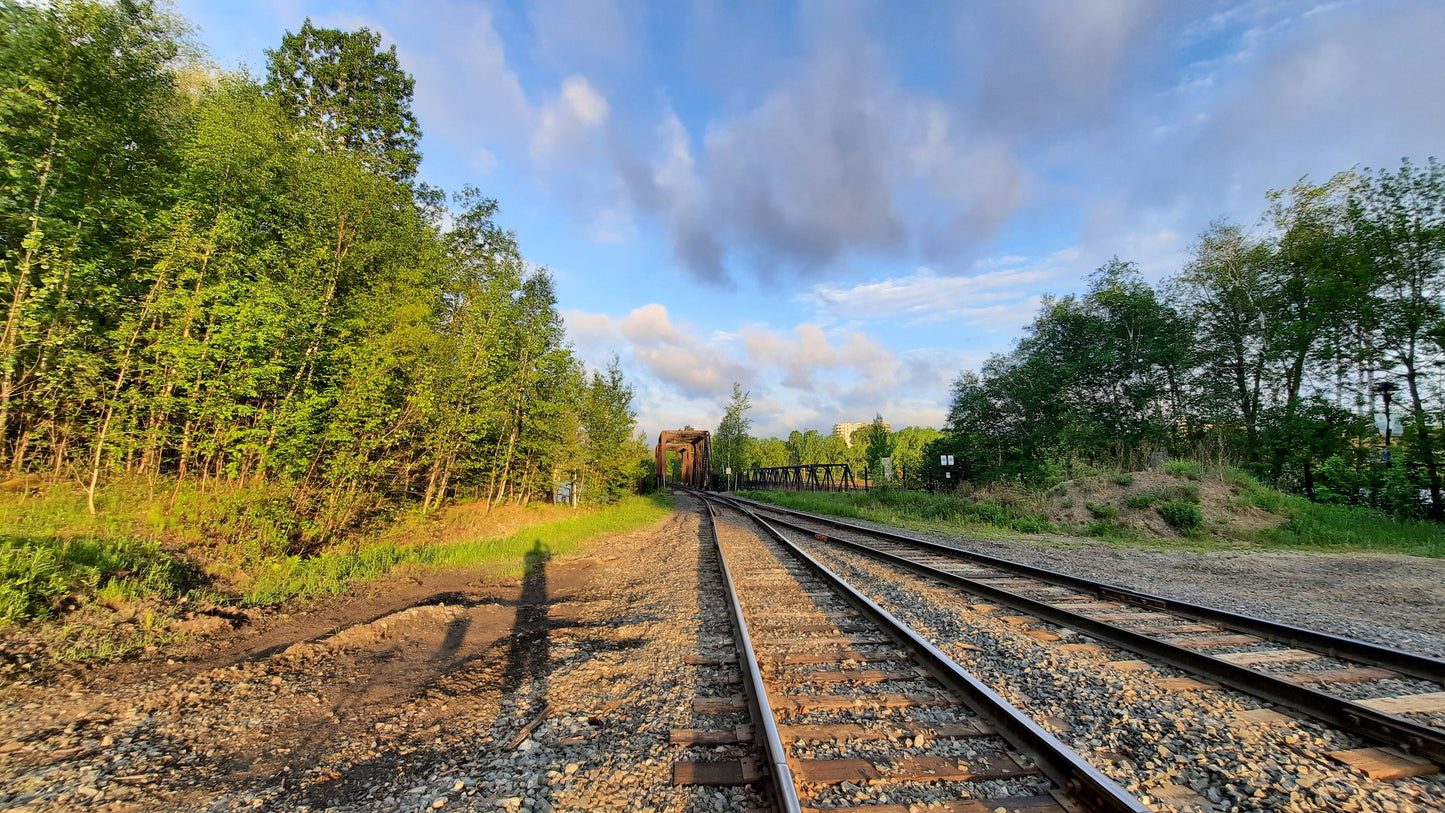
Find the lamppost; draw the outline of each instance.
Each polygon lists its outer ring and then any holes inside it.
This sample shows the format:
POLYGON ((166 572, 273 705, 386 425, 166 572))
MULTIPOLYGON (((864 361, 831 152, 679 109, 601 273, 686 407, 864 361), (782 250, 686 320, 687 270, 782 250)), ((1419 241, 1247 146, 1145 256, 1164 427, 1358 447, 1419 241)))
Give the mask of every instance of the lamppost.
POLYGON ((1391 465, 1390 456, 1390 451, 1392 435, 1392 427, 1390 413, 1390 406, 1393 393, 1398 389, 1398 385, 1391 381, 1382 381, 1374 385, 1374 391, 1381 395, 1384 405, 1384 412, 1386 421, 1385 432, 1385 439, 1384 460, 1387 466, 1391 465))

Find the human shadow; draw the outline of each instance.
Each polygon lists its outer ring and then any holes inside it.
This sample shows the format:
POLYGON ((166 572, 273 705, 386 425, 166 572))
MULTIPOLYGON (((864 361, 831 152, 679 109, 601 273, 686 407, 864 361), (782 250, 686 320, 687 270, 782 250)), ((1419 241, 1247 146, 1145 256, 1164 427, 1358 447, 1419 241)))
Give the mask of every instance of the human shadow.
POLYGON ((550 663, 550 628, 547 573, 547 564, 551 557, 538 539, 524 557, 525 574, 511 634, 511 642, 503 675, 503 692, 509 694, 517 692, 530 683, 531 693, 545 695, 547 674, 550 663))

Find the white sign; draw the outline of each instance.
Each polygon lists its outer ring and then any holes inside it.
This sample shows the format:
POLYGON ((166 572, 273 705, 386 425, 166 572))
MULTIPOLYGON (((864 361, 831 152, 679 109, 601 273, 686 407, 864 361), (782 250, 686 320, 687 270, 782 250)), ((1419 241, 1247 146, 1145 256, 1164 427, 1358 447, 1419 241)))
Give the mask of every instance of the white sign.
POLYGON ((726 467, 725 472, 727 475, 731 475, 731 467, 726 467))
POLYGON ((954 455, 940 455, 940 466, 950 466, 954 465, 954 455))

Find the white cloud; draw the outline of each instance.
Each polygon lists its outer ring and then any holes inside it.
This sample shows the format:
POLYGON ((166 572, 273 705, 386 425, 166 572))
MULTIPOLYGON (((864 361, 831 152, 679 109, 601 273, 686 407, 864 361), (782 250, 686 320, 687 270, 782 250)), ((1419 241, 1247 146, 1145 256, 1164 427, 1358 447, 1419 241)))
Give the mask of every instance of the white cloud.
MULTIPOLYGON (((813 306, 826 320, 901 320, 914 324, 951 320, 990 330, 1016 331, 1030 320, 1038 308, 1040 292, 1052 289, 1072 289, 1080 276, 1081 260, 1078 249, 1066 249, 1027 265, 1023 258, 1010 257, 1008 265, 968 276, 945 276, 925 267, 910 275, 866 282, 846 287, 831 283, 816 284, 797 299, 813 306)), ((999 263, 979 263, 986 269, 999 263)))
POLYGON ((606 123, 609 113, 609 104, 583 76, 573 76, 566 79, 557 98, 542 107, 538 115, 538 124, 534 132, 530 148, 533 159, 549 159, 561 154, 585 153, 590 133, 606 123))
POLYGON ((653 302, 620 317, 574 310, 564 314, 570 334, 590 366, 599 367, 616 351, 637 391, 640 422, 649 433, 686 424, 707 429, 721 414, 735 381, 753 393, 754 434, 785 435, 793 429, 826 429, 839 420, 865 420, 880 412, 897 422, 938 426, 942 420, 948 384, 970 355, 940 350, 899 354, 883 345, 877 338, 858 330, 832 330, 808 322, 784 331, 751 322, 701 341, 694 326, 675 322, 665 306, 653 302))

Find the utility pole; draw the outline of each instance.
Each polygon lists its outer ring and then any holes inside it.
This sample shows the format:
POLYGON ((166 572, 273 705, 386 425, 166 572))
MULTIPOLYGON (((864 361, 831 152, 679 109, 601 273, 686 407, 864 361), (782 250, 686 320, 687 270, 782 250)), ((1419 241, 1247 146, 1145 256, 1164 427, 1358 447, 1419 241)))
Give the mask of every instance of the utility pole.
POLYGON ((1385 448, 1383 453, 1384 461, 1387 466, 1392 465, 1390 457, 1392 438, 1392 427, 1390 413, 1390 407, 1392 395, 1399 387, 1396 383, 1389 381, 1382 381, 1374 385, 1374 391, 1381 395, 1383 401, 1386 424, 1385 429, 1385 448))

